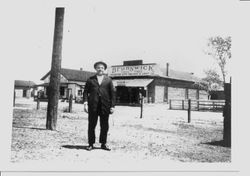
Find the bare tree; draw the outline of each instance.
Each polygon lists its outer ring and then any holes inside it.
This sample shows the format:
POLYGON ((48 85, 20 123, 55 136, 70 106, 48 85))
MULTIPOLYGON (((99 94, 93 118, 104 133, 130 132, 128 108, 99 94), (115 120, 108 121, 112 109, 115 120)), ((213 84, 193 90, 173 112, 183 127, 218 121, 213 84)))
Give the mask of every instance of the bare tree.
POLYGON ((54 37, 53 46, 52 61, 50 75, 50 80, 48 90, 48 97, 47 114, 46 129, 51 130, 56 130, 57 118, 58 103, 59 95, 60 78, 61 60, 62 46, 63 30, 64 12, 64 8, 56 8, 55 19, 54 37))
POLYGON ((217 37, 210 37, 208 40, 207 47, 208 45, 208 50, 204 52, 206 52, 206 54, 210 55, 214 58, 215 58, 220 68, 222 75, 223 81, 225 84, 226 80, 227 72, 225 67, 227 62, 231 57, 231 37, 229 36, 224 38, 219 36, 215 36, 217 37))

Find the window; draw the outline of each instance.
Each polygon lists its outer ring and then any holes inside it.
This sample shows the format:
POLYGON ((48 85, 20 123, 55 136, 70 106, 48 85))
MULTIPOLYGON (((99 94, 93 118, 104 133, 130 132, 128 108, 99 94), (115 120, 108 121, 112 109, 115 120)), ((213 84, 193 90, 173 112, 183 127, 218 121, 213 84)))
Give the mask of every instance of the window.
POLYGON ((65 95, 65 91, 64 87, 60 87, 60 96, 64 96, 65 95))
POLYGON ((82 94, 82 90, 78 90, 78 96, 81 96, 82 94))

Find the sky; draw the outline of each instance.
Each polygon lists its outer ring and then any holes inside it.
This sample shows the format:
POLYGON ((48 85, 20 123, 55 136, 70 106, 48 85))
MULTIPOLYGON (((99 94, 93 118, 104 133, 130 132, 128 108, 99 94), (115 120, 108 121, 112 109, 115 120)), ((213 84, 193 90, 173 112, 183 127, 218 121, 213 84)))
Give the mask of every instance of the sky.
POLYGON ((179 71, 193 72, 197 77, 204 77, 204 70, 211 68, 215 68, 219 71, 217 64, 213 58, 205 54, 206 44, 209 37, 218 35, 223 36, 233 36, 234 30, 232 21, 236 20, 235 19, 238 3, 233 0, 208 1, 200 0, 179 1, 167 0, 89 0, 81 1, 77 0, 71 1, 56 1, 40 0, 34 1, 28 0, 16 1, 10 0, 1 5, 1 18, 5 18, 4 33, 3 33, 5 52, 4 56, 9 64, 13 74, 11 79, 18 80, 29 80, 39 83, 41 78, 49 71, 51 66, 53 37, 55 18, 55 7, 65 7, 62 55, 62 68, 78 69, 83 68, 83 70, 94 71, 93 64, 97 61, 101 60, 106 62, 109 66, 114 65, 122 65, 124 60, 135 60, 140 59, 147 63, 157 63, 164 67, 168 61, 170 68, 179 71))

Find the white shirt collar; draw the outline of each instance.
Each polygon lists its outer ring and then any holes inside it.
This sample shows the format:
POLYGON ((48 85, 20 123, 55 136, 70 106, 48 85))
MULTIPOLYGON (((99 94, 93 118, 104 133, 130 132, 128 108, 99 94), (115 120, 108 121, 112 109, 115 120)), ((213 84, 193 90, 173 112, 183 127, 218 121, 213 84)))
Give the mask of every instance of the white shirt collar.
POLYGON ((97 79, 99 84, 100 85, 104 77, 104 75, 97 75, 97 79))

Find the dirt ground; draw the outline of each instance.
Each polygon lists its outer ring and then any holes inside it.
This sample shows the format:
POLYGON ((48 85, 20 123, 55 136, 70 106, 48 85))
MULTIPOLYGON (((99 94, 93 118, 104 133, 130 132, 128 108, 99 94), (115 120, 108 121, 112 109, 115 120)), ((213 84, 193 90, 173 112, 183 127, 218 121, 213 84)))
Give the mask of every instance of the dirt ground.
MULTIPOLYGON (((231 162, 231 148, 220 146, 223 135, 223 120, 222 113, 208 112, 191 112, 191 123, 187 123, 187 112, 183 111, 169 110, 167 104, 148 104, 144 106, 143 118, 139 119, 140 113, 140 107, 116 106, 114 114, 110 116, 110 128, 108 138, 108 143, 112 150, 106 151, 100 149, 100 144, 96 143, 96 149, 92 151, 88 151, 85 149, 87 145, 87 114, 83 112, 83 104, 73 104, 73 113, 64 112, 68 106, 68 102, 59 102, 58 118, 56 131, 45 130, 46 118, 46 112, 47 102, 41 102, 39 110, 36 110, 36 103, 31 99, 26 99, 20 98, 16 100, 16 105, 13 109, 13 124, 11 154, 11 161, 15 163, 20 163, 34 161, 55 161, 59 160, 82 163, 104 162, 109 163, 125 160, 141 161, 152 160, 167 160, 177 162, 186 162, 199 163, 207 162, 211 163, 220 162, 231 162)), ((96 131, 97 141, 98 143, 99 129, 99 122, 96 131)))

